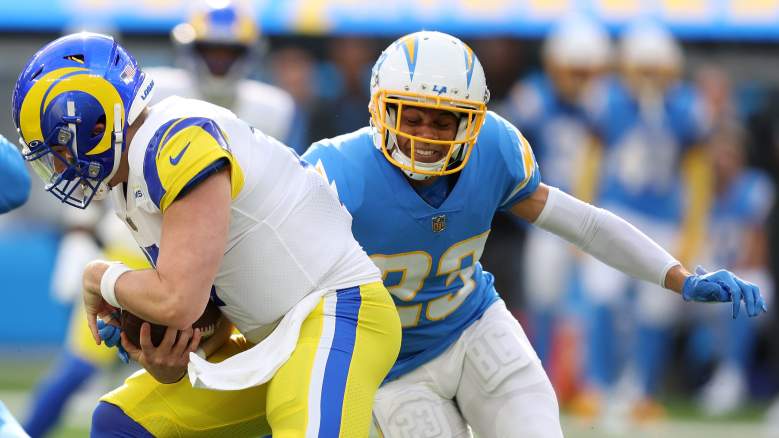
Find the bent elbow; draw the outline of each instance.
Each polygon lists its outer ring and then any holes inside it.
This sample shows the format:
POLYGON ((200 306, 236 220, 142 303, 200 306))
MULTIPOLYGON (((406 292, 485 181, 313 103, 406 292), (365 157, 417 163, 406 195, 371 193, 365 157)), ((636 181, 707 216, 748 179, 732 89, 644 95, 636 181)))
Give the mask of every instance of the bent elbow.
POLYGON ((205 307, 206 303, 201 304, 199 299, 195 299, 180 292, 175 292, 171 294, 171 299, 166 303, 164 313, 169 326, 181 330, 190 328, 201 315, 205 307))

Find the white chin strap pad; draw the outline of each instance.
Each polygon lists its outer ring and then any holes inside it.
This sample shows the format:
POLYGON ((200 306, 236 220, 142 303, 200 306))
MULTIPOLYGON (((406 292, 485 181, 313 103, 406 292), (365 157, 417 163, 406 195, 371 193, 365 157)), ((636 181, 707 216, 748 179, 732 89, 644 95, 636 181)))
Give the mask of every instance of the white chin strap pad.
POLYGON ((680 264, 675 258, 647 236, 623 219, 608 211, 583 202, 551 186, 548 198, 541 213, 534 224, 570 242, 604 263, 629 275, 664 287, 665 278, 669 269, 680 264))

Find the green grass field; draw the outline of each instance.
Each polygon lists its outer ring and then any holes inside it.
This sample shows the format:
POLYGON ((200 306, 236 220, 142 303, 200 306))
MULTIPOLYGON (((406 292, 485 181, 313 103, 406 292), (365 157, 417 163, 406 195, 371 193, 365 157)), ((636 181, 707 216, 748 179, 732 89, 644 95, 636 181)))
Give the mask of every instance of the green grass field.
MULTIPOLYGON (((779 430, 771 431, 761 422, 766 406, 762 404, 749 404, 737 412, 724 418, 711 419, 704 417, 690 400, 676 397, 670 397, 663 400, 668 410, 668 419, 654 424, 641 426, 629 425, 611 425, 599 423, 587 423, 563 414, 563 428, 566 437, 581 438, 619 437, 638 438, 692 438, 696 437, 711 438, 779 438, 779 430)), ((29 399, 37 382, 44 374, 52 363, 49 356, 37 357, 25 360, 18 358, 0 361, 0 398, 21 422, 24 418, 29 399)), ((100 394, 121 381, 121 374, 129 374, 132 368, 124 368, 113 376, 103 377, 86 389, 86 393, 75 398, 67 409, 62 423, 50 436, 56 438, 66 438, 85 437, 89 435, 88 427, 92 408, 100 394)))

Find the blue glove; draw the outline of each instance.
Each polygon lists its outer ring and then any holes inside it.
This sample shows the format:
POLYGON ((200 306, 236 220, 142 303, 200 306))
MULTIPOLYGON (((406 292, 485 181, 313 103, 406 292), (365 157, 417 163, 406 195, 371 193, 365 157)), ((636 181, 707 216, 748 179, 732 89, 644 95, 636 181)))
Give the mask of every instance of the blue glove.
POLYGON ((761 312, 767 312, 767 306, 759 291, 759 287, 751 283, 742 280, 728 270, 718 270, 709 274, 704 268, 697 266, 695 275, 691 275, 686 279, 683 287, 682 296, 685 301, 712 302, 732 302, 732 315, 734 319, 738 316, 742 299, 747 313, 751 317, 757 316, 761 312))
POLYGON ((121 330, 119 327, 106 323, 98 318, 97 321, 97 325, 100 338, 102 339, 107 347, 117 347, 117 355, 123 363, 128 364, 129 362, 129 356, 128 354, 121 344, 121 335, 120 337, 121 330))

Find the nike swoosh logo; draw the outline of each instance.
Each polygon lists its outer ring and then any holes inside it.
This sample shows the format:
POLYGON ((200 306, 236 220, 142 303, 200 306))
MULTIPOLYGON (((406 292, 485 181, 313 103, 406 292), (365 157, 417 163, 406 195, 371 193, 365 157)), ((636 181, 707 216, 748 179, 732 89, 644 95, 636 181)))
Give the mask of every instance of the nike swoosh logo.
POLYGON ((177 165, 190 145, 190 143, 186 143, 188 144, 180 151, 178 155, 174 156, 170 156, 169 159, 171 165, 177 165))

